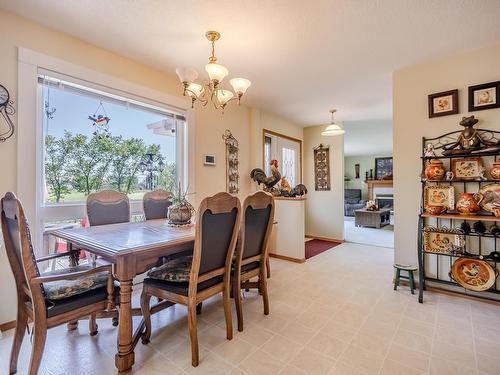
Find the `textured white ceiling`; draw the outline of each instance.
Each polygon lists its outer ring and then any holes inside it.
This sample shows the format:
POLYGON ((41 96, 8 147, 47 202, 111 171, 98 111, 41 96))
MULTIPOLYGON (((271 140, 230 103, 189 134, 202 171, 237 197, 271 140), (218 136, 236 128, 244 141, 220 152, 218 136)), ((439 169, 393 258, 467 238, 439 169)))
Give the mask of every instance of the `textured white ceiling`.
POLYGON ((392 120, 363 120, 361 121, 347 121, 342 124, 346 131, 344 138, 344 152, 345 156, 356 156, 369 155, 388 156, 392 155, 393 147, 392 120))
POLYGON ((500 43, 500 0, 290 0, 216 1, 174 0, 0 0, 0 7, 80 38, 94 44, 174 74, 176 65, 190 65, 201 73, 209 55, 209 45, 204 36, 205 30, 216 29, 223 34, 217 46, 218 60, 229 68, 231 76, 245 76, 253 82, 245 99, 246 103, 281 115, 303 125, 327 123, 329 119, 328 109, 333 106, 339 109, 337 120, 387 119, 391 117, 391 73, 395 69, 459 51, 500 43))

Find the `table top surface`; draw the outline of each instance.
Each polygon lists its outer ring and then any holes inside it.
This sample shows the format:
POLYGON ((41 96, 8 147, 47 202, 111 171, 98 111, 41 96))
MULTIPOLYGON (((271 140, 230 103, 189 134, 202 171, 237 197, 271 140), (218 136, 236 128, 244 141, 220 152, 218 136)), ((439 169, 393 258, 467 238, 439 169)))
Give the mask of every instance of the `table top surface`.
POLYGON ((113 257, 146 251, 161 248, 173 247, 194 241, 195 233, 195 225, 176 227, 169 226, 166 219, 160 219, 140 222, 133 222, 105 225, 83 228, 60 229, 52 232, 52 235, 68 241, 87 250, 95 253, 99 255, 105 255, 113 257))
POLYGON ((372 210, 362 209, 359 209, 354 211, 354 212, 371 213, 375 214, 386 213, 391 211, 391 209, 386 209, 372 210))

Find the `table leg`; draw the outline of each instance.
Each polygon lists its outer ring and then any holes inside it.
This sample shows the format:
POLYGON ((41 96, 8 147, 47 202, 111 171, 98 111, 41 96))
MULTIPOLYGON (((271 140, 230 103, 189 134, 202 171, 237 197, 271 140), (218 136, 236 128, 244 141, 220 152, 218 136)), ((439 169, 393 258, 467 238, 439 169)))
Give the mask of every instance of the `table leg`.
POLYGON ((118 341, 118 352, 115 356, 115 365, 120 372, 128 370, 133 366, 135 359, 133 348, 133 332, 132 309, 132 305, 131 301, 132 297, 132 280, 120 280, 120 295, 118 341))
MULTIPOLYGON (((76 253, 72 253, 69 257, 69 263, 70 267, 74 267, 78 266, 79 261, 79 257, 76 253)), ((74 320, 76 321, 71 321, 67 323, 67 330, 69 331, 76 330, 78 327, 78 320, 74 320)), ((69 250, 71 253, 73 250, 73 245, 70 241, 68 244, 69 250)))

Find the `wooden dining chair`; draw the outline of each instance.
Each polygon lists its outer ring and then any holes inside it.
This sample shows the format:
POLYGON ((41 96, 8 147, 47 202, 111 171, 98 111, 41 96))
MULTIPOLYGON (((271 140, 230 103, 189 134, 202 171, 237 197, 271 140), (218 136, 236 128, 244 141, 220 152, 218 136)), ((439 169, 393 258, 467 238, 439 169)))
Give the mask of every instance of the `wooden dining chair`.
POLYGON ((205 198, 199 206, 196 225, 193 255, 190 257, 178 258, 164 264, 157 269, 152 270, 144 281, 141 299, 141 307, 144 318, 146 330, 142 338, 144 345, 149 342, 151 335, 151 323, 150 300, 153 295, 178 304, 186 305, 188 309, 188 326, 190 335, 192 355, 192 364, 195 368, 199 362, 196 307, 203 301, 217 294, 222 292, 226 326, 226 338, 231 341, 233 335, 230 300, 230 281, 232 262, 238 234, 241 211, 241 207, 239 199, 227 193, 219 193, 211 197, 205 198))
POLYGON ((143 208, 146 221, 148 220, 167 218, 168 208, 172 203, 172 193, 166 191, 162 189, 158 189, 151 192, 144 193, 143 202, 143 208))
POLYGON ((95 322, 96 314, 105 312, 114 308, 116 302, 117 295, 113 281, 111 266, 107 265, 94 268, 87 266, 78 266, 44 273, 40 273, 38 263, 58 257, 73 256, 73 252, 59 253, 36 259, 33 249, 29 226, 21 203, 13 193, 9 192, 1 199, 1 224, 7 255, 15 280, 17 295, 17 311, 16 328, 11 352, 9 372, 13 374, 17 372, 17 365, 20 349, 30 319, 34 324, 31 357, 29 367, 29 375, 37 374, 43 354, 46 339, 47 329, 79 319, 89 317, 89 327, 91 336, 97 334, 97 326, 95 322))
POLYGON ((86 203, 87 214, 90 226, 94 226, 112 224, 121 223, 130 221, 130 205, 128 197, 126 194, 113 190, 104 190, 98 192, 89 194, 86 203))
POLYGON ((243 319, 241 293, 241 289, 258 288, 260 294, 262 295, 265 315, 269 315, 269 300, 267 288, 267 280, 268 244, 272 229, 274 218, 274 210, 275 208, 273 196, 263 191, 259 191, 247 197, 243 203, 242 216, 242 220, 238 244, 236 251, 232 281, 233 293, 236 307, 238 324, 238 331, 243 331, 243 319), (250 282, 252 278, 257 278, 257 282, 250 282))

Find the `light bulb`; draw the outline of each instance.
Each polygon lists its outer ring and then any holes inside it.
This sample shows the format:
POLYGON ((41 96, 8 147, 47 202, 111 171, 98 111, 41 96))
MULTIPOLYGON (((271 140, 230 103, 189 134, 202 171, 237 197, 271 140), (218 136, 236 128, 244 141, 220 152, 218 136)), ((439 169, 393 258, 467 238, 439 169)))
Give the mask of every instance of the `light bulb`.
POLYGON ((251 83, 248 79, 242 78, 234 78, 230 80, 230 83, 233 88, 233 89, 237 95, 244 95, 251 83))
POLYGON ((195 83, 190 83, 187 89, 187 94, 192 97, 193 95, 197 97, 200 97, 204 90, 204 88, 202 85, 195 83))
POLYGON ((225 90, 219 89, 221 90, 217 90, 217 98, 219 102, 221 105, 225 105, 234 95, 231 91, 227 90, 225 90))
POLYGON ((229 73, 227 68, 219 64, 214 63, 210 63, 205 66, 205 68, 210 78, 210 80, 219 82, 220 83, 229 73))
POLYGON ((183 67, 181 68, 176 68, 176 73, 178 76, 181 82, 183 83, 188 82, 186 83, 191 83, 197 79, 198 78, 198 74, 196 70, 192 68, 187 68, 183 67))

